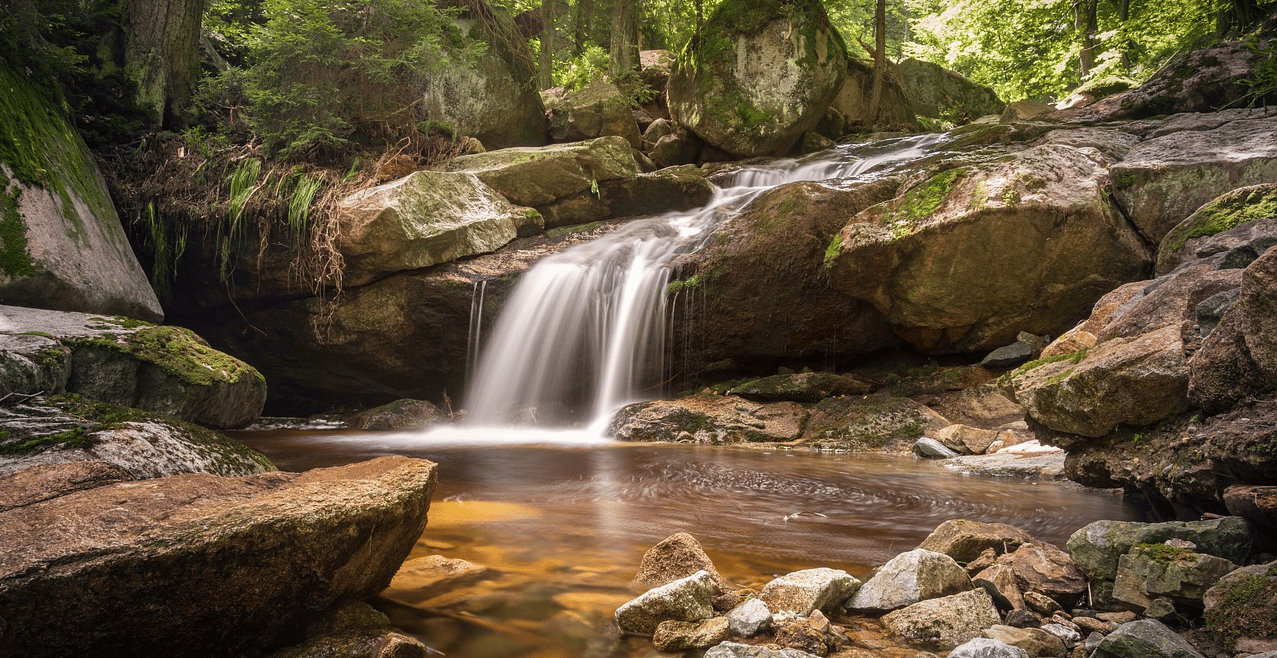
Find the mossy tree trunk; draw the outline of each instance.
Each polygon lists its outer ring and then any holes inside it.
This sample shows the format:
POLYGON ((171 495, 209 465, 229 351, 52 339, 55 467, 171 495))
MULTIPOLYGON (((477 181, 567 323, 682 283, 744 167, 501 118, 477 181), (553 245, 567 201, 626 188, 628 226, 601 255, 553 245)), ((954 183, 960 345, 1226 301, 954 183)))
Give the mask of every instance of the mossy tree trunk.
POLYGON ((206 0, 123 0, 123 27, 125 46, 125 67, 138 84, 138 103, 154 110, 165 128, 181 128, 191 107, 193 90, 199 66, 199 42, 202 16, 206 0))

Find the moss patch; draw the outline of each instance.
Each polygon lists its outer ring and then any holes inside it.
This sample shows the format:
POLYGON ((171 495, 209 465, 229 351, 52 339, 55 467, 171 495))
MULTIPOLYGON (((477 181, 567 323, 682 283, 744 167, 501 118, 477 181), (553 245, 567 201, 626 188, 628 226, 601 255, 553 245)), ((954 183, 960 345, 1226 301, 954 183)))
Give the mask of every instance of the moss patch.
POLYGON ((1277 578, 1269 574, 1248 574, 1230 583, 1220 604, 1205 612, 1206 626, 1221 636, 1227 646, 1232 648, 1240 637, 1273 639, 1277 637, 1277 587, 1277 578))
POLYGON ((1211 236, 1228 230, 1244 223, 1260 219, 1277 218, 1277 185, 1270 184, 1235 190, 1218 198, 1199 209, 1187 220, 1174 228, 1165 238, 1158 260, 1163 260, 1168 256, 1183 249, 1188 240, 1199 237, 1211 236))
POLYGON ((896 204, 894 208, 883 217, 882 224, 892 230, 893 234, 899 237, 915 232, 919 224, 935 212, 945 201, 955 185, 969 173, 963 167, 945 171, 935 175, 906 192, 896 204))
POLYGON ((1084 360, 1089 350, 1086 347, 1073 353, 1051 356, 1038 359, 1022 365, 1013 371, 1002 376, 1001 380, 1005 381, 1009 381, 1023 375, 1036 368, 1052 363, 1067 361, 1073 364, 1077 364, 1084 360))
POLYGON ((219 383, 236 383, 243 377, 254 377, 264 384, 264 377, 257 371, 240 360, 211 348, 196 335, 188 330, 177 327, 151 325, 131 333, 107 334, 99 337, 76 340, 73 345, 94 345, 129 354, 140 360, 155 364, 167 373, 189 384, 200 386, 207 386, 219 383))

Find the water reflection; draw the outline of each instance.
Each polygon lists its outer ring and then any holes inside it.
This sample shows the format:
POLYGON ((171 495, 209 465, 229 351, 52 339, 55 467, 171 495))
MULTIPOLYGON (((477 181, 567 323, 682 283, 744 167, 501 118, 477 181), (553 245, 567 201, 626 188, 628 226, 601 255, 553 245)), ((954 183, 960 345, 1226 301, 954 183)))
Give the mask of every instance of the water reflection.
MULTIPOLYGON (((627 588, 645 549, 675 532, 688 531, 700 541, 726 579, 757 588, 775 574, 816 566, 838 567, 861 577, 896 554, 914 547, 943 520, 960 518, 1016 524, 1042 540, 1062 545, 1072 531, 1096 519, 1135 519, 1138 511, 1113 494, 1062 484, 952 474, 936 464, 906 457, 854 454, 823 454, 644 444, 466 446, 450 442, 419 442, 407 448, 391 434, 336 432, 250 432, 238 436, 290 471, 342 463, 393 453, 417 456, 439 462, 439 480, 429 526, 411 557, 441 554, 491 566, 503 575, 489 585, 506 599, 527 603, 509 613, 507 603, 476 613, 484 620, 550 641, 544 623, 556 612, 569 611, 596 626, 605 623, 615 605, 633 596, 627 588)), ((450 649, 448 656, 480 656, 467 647, 492 630, 482 631, 450 649)), ((421 603, 419 633, 429 636, 427 619, 443 604, 421 603)), ((557 655, 581 655, 579 638, 557 655)), ((412 621, 411 606, 397 611, 396 622, 412 621)))

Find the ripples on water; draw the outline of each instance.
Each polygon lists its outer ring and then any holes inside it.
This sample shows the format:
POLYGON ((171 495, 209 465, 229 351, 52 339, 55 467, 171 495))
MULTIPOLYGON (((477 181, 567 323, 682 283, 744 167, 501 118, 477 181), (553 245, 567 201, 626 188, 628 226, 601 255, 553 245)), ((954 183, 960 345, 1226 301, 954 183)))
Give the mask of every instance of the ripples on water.
MULTIPOLYGON (((836 567, 864 578, 873 567, 916 545, 942 521, 959 518, 1016 524, 1042 540, 1061 545, 1073 531, 1096 519, 1135 519, 1138 512, 1116 495, 1066 484, 953 474, 935 463, 906 457, 601 442, 584 434, 564 445, 537 445, 548 436, 574 438, 563 433, 523 435, 512 443, 475 445, 475 431, 422 438, 421 434, 281 431, 241 433, 239 437, 290 471, 339 464, 386 454, 406 454, 439 462, 439 479, 429 525, 412 558, 438 553, 499 568, 504 581, 492 584, 503 596, 540 601, 529 608, 565 612, 604 625, 614 606, 635 595, 627 587, 645 550, 675 532, 689 532, 700 541, 725 577, 740 584, 758 587, 776 574, 818 566, 836 567)), ((557 647, 551 655, 582 655, 578 639, 563 640, 544 628, 545 620, 518 622, 520 613, 498 608, 483 613, 496 624, 513 624, 536 637, 513 643, 524 648, 547 643, 557 647)), ((422 613, 419 627, 403 607, 394 621, 429 638, 428 613, 422 613)), ((471 636, 447 652, 451 657, 496 655, 469 646, 479 640, 471 636)), ((500 655, 522 655, 504 643, 500 655)))

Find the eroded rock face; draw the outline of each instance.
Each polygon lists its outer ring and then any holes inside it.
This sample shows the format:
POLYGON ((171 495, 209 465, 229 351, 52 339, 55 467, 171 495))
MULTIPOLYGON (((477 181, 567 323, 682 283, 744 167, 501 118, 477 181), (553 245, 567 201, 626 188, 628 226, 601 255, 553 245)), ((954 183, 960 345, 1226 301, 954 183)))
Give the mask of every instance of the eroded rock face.
POLYGON ((707 18, 698 47, 686 49, 675 62, 667 88, 670 112, 679 122, 708 143, 737 156, 779 155, 787 152, 804 133, 815 127, 847 73, 847 51, 837 31, 831 26, 822 4, 814 0, 758 3, 741 0, 733 0, 722 5, 707 18))
POLYGON ((826 261, 833 286, 849 296, 869 302, 915 349, 932 353, 993 350, 1014 340, 1020 331, 1057 336, 1105 292, 1142 274, 1152 256, 1105 194, 1108 160, 1095 150, 1046 143, 990 161, 963 166, 962 160, 928 169, 927 176, 894 199, 863 211, 846 225, 830 247, 826 261))
POLYGON ((1277 122, 1260 119, 1241 119, 1204 131, 1182 130, 1144 141, 1132 148, 1124 160, 1111 168, 1115 196, 1137 227, 1150 241, 1159 242, 1177 225, 1203 204, 1228 191, 1252 185, 1277 181, 1277 122))
POLYGON ((1240 653, 1277 651, 1277 561, 1265 564, 1242 567, 1222 577, 1203 597, 1207 627, 1225 637, 1230 648, 1240 653))
POLYGON ((25 75, 0 65, 0 81, 10 100, 0 106, 0 119, 5 125, 22 126, 31 132, 14 144, 18 161, 0 161, 0 191, 5 198, 0 217, 11 228, 4 237, 4 261, 0 268, 0 298, 7 304, 88 313, 119 314, 155 322, 164 320, 161 306, 127 239, 104 180, 84 142, 56 108, 46 103, 25 75))
POLYGON ((0 656, 61 656, 95 652, 124 655, 229 656, 295 641, 308 620, 336 604, 373 595, 385 588, 424 529, 436 475, 434 463, 401 457, 387 458, 300 474, 274 473, 237 478, 192 474, 102 486, 0 513, 0 607, 7 623, 0 631, 0 656))

